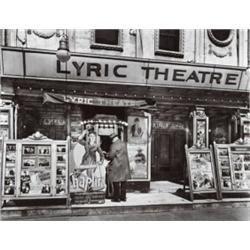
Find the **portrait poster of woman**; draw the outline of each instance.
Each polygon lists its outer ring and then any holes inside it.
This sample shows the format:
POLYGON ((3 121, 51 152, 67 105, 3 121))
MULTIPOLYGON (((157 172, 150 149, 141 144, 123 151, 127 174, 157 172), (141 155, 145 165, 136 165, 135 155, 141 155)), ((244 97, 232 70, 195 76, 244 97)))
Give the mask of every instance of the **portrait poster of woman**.
POLYGON ((71 142, 70 159, 70 188, 71 192, 76 192, 101 191, 105 191, 106 186, 105 185, 105 176, 106 172, 105 165, 107 162, 104 158, 100 148, 100 139, 95 132, 85 132, 89 134, 83 137, 83 139, 76 142, 71 142))
POLYGON ((144 144, 147 143, 148 137, 147 139, 148 131, 148 118, 140 116, 128 116, 128 143, 140 144, 144 144))

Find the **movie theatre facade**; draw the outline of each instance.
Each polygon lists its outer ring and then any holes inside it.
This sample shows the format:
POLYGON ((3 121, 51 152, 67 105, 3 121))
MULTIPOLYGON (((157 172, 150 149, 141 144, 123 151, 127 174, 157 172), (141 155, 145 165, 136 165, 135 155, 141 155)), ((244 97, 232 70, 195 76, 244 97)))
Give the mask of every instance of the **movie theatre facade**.
POLYGON ((209 64, 193 63, 155 59, 147 59, 85 53, 73 53, 67 63, 59 62, 54 51, 8 47, 2 47, 1 51, 2 63, 2 108, 1 118, 5 124, 3 113, 7 114, 6 131, 1 133, 6 137, 20 139, 25 138, 38 131, 49 138, 55 140, 70 140, 75 141, 87 124, 92 124, 100 137, 101 146, 103 151, 108 151, 109 146, 108 137, 111 132, 116 131, 122 139, 127 141, 131 167, 133 165, 133 174, 130 182, 133 187, 148 190, 150 181, 159 180, 168 180, 180 182, 184 179, 185 153, 185 144, 192 146, 194 134, 197 129, 193 125, 193 118, 197 110, 202 110, 206 118, 208 145, 214 142, 221 143, 231 143, 242 136, 240 120, 249 112, 249 88, 247 72, 245 67, 239 67, 209 64))

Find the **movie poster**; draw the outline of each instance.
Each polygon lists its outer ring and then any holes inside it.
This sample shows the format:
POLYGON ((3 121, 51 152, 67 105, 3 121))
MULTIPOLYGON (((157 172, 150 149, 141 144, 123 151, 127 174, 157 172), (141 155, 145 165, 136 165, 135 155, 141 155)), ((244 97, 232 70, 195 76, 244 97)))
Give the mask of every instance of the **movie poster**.
POLYGON ((148 141, 148 120, 146 117, 134 116, 128 116, 128 143, 135 144, 146 144, 148 141))
POLYGON ((216 189, 215 185, 215 181, 214 174, 212 168, 212 160, 210 152, 198 152, 196 153, 190 153, 189 156, 189 163, 191 175, 191 179, 194 192, 195 191, 207 191, 216 189))
MULTIPOLYGON (((106 188, 106 179, 105 181, 106 173, 106 167, 109 161, 105 160, 102 165, 97 164, 95 165, 82 165, 82 159, 86 152, 84 146, 78 143, 71 143, 70 160, 70 192, 86 192, 101 191, 105 192, 106 188)), ((97 162, 99 162, 100 156, 96 151, 96 156, 97 162)))
POLYGON ((128 127, 127 132, 128 142, 127 144, 129 160, 131 172, 131 179, 148 179, 149 174, 148 171, 148 119, 147 117, 139 116, 128 116, 128 127))
POLYGON ((34 195, 49 194, 52 192, 51 187, 52 180, 51 177, 51 146, 45 145, 26 145, 22 147, 22 155, 21 178, 21 188, 20 190, 22 195, 34 195))
POLYGON ((147 154, 147 144, 142 145, 134 144, 128 144, 128 151, 129 161, 131 173, 131 179, 147 179, 148 177, 148 170, 147 161, 148 163, 147 154))

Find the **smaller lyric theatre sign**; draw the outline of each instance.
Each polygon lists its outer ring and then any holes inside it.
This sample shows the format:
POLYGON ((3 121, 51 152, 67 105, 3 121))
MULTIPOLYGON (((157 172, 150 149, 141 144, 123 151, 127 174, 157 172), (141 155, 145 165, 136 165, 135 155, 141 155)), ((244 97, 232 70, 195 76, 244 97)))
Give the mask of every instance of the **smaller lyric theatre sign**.
POLYGON ((20 76, 30 78, 40 78, 60 80, 65 80, 66 76, 68 80, 85 82, 89 81, 94 82, 110 84, 124 84, 148 86, 163 86, 189 88, 196 88, 234 90, 247 90, 247 84, 241 84, 242 75, 245 69, 241 68, 227 67, 221 67, 214 65, 193 64, 183 63, 158 62, 150 60, 136 60, 119 58, 105 58, 107 57, 73 55, 67 64, 59 62, 54 53, 50 54, 32 51, 14 51, 6 49, 2 49, 3 67, 3 75, 15 77, 20 76))

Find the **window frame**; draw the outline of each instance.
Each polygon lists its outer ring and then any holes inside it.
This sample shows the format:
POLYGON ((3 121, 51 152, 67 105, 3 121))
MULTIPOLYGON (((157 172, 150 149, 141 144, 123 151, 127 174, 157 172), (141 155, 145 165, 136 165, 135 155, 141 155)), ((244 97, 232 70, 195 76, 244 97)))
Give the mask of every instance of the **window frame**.
POLYGON ((179 42, 179 51, 164 50, 159 48, 160 38, 160 30, 158 29, 159 30, 155 30, 154 38, 155 42, 155 55, 166 56, 178 58, 184 58, 184 30, 180 29, 179 42))
POLYGON ((95 31, 96 31, 95 29, 91 31, 91 43, 90 48, 93 49, 97 49, 101 50, 102 49, 107 50, 111 50, 116 51, 123 52, 123 30, 119 29, 118 30, 118 45, 112 45, 100 43, 96 43, 95 40, 95 31))
POLYGON ((219 47, 225 47, 231 44, 235 34, 235 30, 231 29, 230 28, 230 33, 228 38, 222 41, 217 39, 213 34, 212 31, 212 29, 208 29, 207 32, 209 39, 213 44, 219 47))

